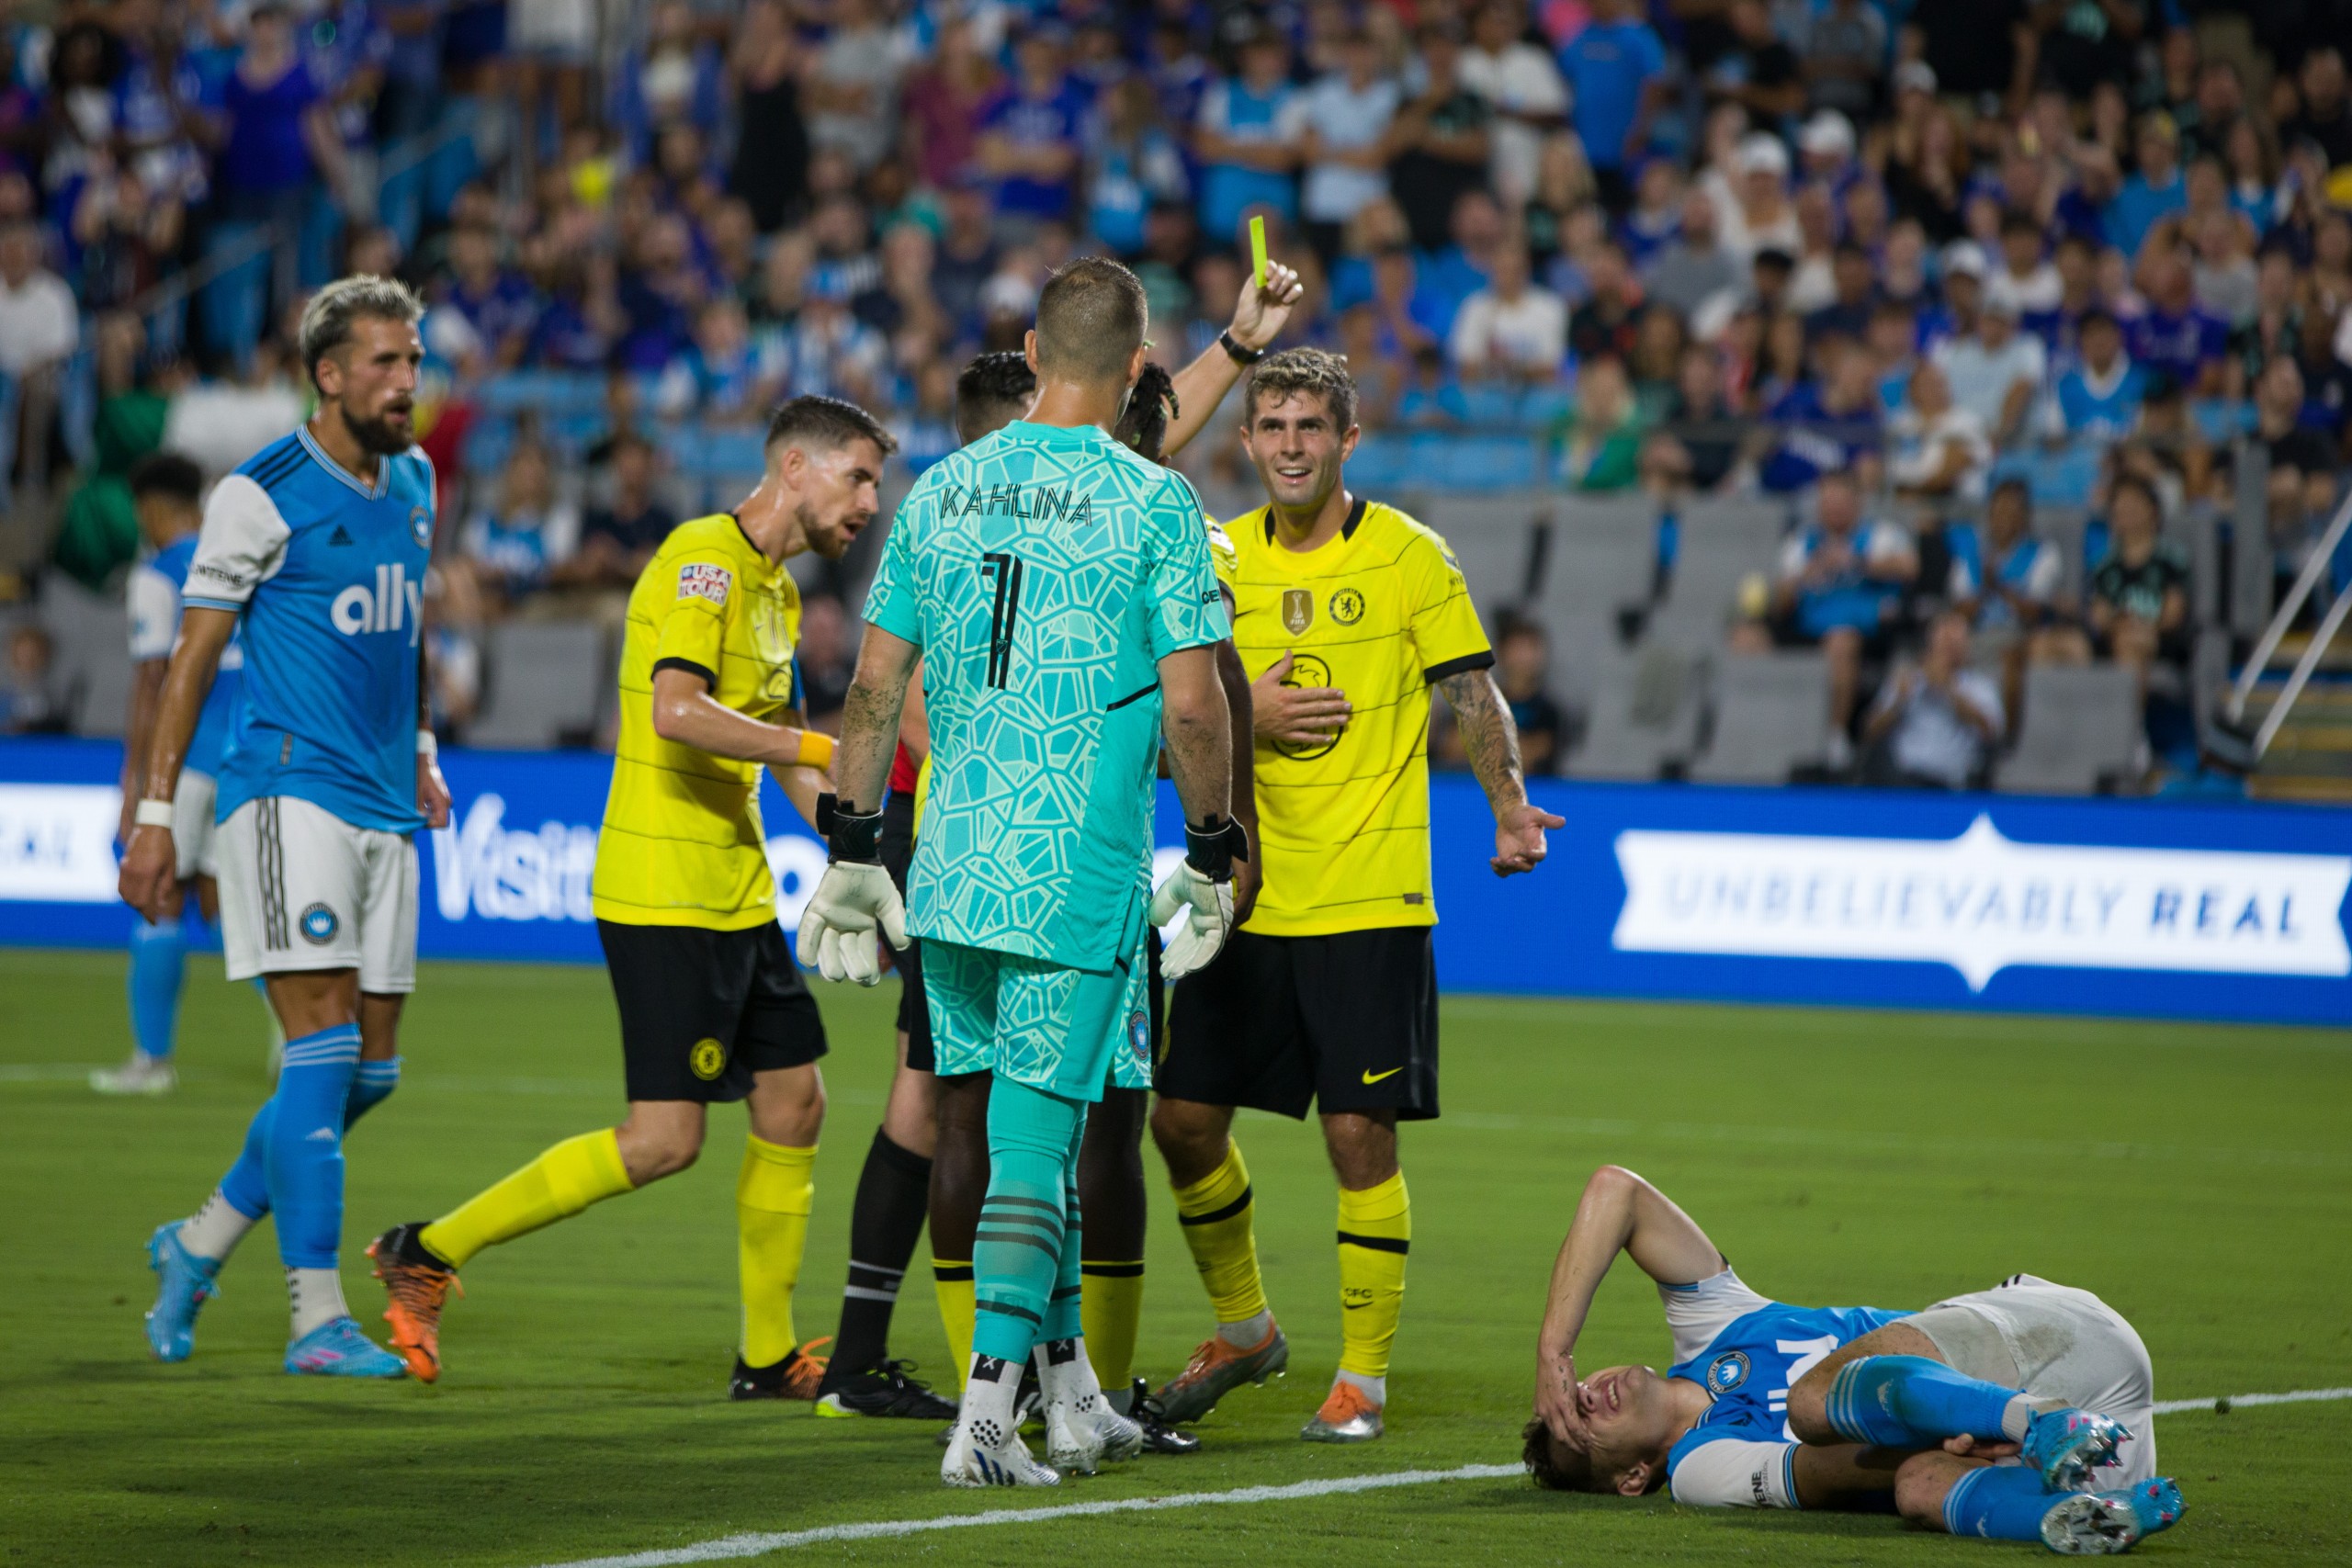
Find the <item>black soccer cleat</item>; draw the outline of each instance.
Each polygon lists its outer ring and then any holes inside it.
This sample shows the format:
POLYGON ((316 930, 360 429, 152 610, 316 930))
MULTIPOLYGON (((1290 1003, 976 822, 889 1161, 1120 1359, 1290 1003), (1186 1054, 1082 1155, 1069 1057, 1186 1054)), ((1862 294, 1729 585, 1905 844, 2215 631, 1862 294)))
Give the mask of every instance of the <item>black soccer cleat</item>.
POLYGON ((830 1417, 873 1417, 953 1421, 959 1411, 956 1404, 933 1392, 929 1384, 910 1376, 916 1365, 911 1361, 887 1359, 864 1370, 844 1371, 837 1364, 829 1366, 816 1399, 817 1414, 830 1417))
POLYGON ((1163 1411, 1146 1380, 1138 1378, 1134 1381, 1125 1414, 1144 1430, 1143 1452, 1168 1455, 1188 1455, 1199 1452, 1203 1444, 1200 1438, 1167 1424, 1163 1411))

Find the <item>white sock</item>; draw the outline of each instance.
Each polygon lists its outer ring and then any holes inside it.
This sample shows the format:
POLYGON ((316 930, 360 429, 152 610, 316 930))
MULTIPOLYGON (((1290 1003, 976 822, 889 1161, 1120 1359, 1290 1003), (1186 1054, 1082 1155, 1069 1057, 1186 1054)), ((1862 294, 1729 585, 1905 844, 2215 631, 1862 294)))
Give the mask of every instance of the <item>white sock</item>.
POLYGON ((299 1339, 324 1325, 350 1314, 340 1284, 339 1270, 333 1269, 288 1268, 286 1273, 291 1310, 292 1338, 299 1339))
POLYGON ((2002 1422, 2003 1437, 2010 1442, 2022 1442, 2033 1418, 2037 1415, 2069 1408, 2065 1401, 2020 1393, 2011 1399, 2005 1408, 2002 1422))
POLYGON ((1060 1403, 1074 1414, 1089 1414, 1103 1407, 1103 1394, 1084 1349, 1083 1339, 1077 1337, 1067 1340, 1038 1343, 1033 1353, 1043 1394, 1048 1404, 1060 1403))
POLYGON ((1365 1394, 1374 1404, 1385 1408, 1385 1376, 1374 1377, 1353 1373, 1343 1370, 1336 1373, 1335 1383, 1346 1383, 1355 1387, 1365 1394))
POLYGON ((1270 1309, 1263 1309, 1250 1318, 1235 1323, 1220 1323, 1217 1330, 1218 1336, 1236 1348, 1243 1349, 1254 1348, 1263 1342, 1273 1325, 1273 1319, 1270 1309))
POLYGON ((237 1210, 218 1187, 208 1197, 195 1215, 184 1222, 177 1235, 181 1244, 190 1254, 218 1262, 224 1260, 257 1222, 237 1210))
POLYGON ((976 1444, 987 1448, 1000 1448, 1015 1433, 1014 1404, 1023 1371, 1021 1364, 974 1352, 959 1413, 959 1423, 976 1444))

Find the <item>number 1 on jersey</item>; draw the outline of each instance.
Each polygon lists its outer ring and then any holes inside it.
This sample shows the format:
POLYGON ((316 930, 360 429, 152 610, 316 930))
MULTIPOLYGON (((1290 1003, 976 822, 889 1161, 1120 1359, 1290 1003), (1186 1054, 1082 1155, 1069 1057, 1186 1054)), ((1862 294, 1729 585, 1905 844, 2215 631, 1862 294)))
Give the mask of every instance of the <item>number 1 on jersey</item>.
POLYGON ((993 579, 994 588, 986 685, 1001 690, 1006 684, 1024 565, 1020 558, 1008 552, 986 552, 982 558, 982 572, 993 579))

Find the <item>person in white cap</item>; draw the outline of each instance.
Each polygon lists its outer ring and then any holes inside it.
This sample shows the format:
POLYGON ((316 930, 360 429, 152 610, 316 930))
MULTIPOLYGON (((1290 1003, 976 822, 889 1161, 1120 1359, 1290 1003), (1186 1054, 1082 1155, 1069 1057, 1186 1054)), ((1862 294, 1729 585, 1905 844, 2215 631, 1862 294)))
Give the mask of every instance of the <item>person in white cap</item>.
POLYGON ((1790 163, 1786 149, 1777 138, 1761 132, 1748 135, 1739 144, 1734 157, 1736 199, 1725 217, 1721 237, 1723 247, 1745 262, 1768 246, 1795 254, 1803 248, 1803 235, 1787 189, 1790 163))
POLYGON ((1930 356, 1950 379, 1954 404, 1973 415, 1996 445, 2007 441, 2022 429, 2026 415, 2043 384, 2047 370, 2047 355, 2038 337, 2019 332, 2018 302, 2006 293, 1987 288, 1977 313, 1973 335, 1948 338, 1934 348, 1930 356))
POLYGON ((1855 177, 1856 136, 1852 123, 1837 109, 1824 108, 1808 119, 1797 135, 1797 147, 1802 158, 1802 183, 1821 185, 1838 196, 1855 177))

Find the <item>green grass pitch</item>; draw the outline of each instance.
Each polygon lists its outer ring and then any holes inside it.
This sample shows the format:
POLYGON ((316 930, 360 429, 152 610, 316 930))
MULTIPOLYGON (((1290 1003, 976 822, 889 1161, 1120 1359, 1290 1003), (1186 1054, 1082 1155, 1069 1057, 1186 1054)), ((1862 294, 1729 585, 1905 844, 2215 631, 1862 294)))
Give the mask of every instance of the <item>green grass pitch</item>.
MULTIPOLYGON (((1452 998, 1445 1007, 1445 1120, 1405 1134, 1417 1235, 1385 1441, 1362 1450, 1307 1448, 1293 1435, 1318 1400, 1337 1351, 1331 1180, 1309 1128, 1245 1117, 1268 1289, 1295 1344, 1290 1378, 1236 1396, 1201 1429, 1206 1450, 1016 1498, 943 1492, 929 1426, 817 1419, 806 1407, 732 1406, 721 1397, 735 1331, 732 1190, 742 1122, 723 1107, 699 1168, 477 1259, 447 1321, 442 1383, 349 1386, 282 1375, 284 1294, 266 1230, 232 1261, 187 1365, 151 1363, 139 1327, 152 1288, 140 1247, 157 1221, 188 1213, 220 1172, 264 1089, 260 1005, 205 959, 192 963, 182 1031, 186 1086, 164 1101, 101 1102, 62 1067, 114 1060, 126 1041, 119 954, 0 953, 0 1190, 9 1301, 0 1365, 0 1564, 537 1564, 764 1531, 1513 1460, 1529 1396, 1532 1332, 1551 1258, 1583 1177, 1604 1160, 1631 1164, 1691 1207, 1757 1288, 1796 1301, 1913 1306, 2025 1269, 2097 1289, 2136 1321, 2155 1356, 2160 1399, 2352 1385, 2352 1033, 1902 1014, 1452 998)), ((2023 1562, 2025 1551, 1911 1533, 1883 1517, 1718 1513, 1539 1494, 1519 1480, 1476 1480, 1271 1505, 1204 1508, 797 1549, 767 1561, 1142 1562, 1831 1563, 2023 1562)), ((357 1245, 388 1223, 435 1213, 548 1145, 618 1114, 618 1051, 605 980, 596 969, 428 964, 405 1028, 406 1083, 351 1141, 345 1274, 351 1301, 372 1329, 379 1300, 357 1245)), ((2192 1513, 2143 1553, 2179 1563, 2352 1561, 2352 1403, 2168 1416, 2159 1439, 2192 1513)), ((831 1105, 798 1320, 804 1337, 831 1332, 843 1271, 849 1196, 887 1082, 891 987, 824 989, 831 1105)), ((1150 1156, 1155 1204, 1141 1368, 1164 1378, 1205 1329, 1204 1303, 1150 1156)), ((1582 1361, 1665 1359, 1655 1299, 1623 1269, 1600 1301, 1582 1361)), ((942 1374, 943 1342, 920 1253, 899 1318, 899 1348, 942 1374)))

